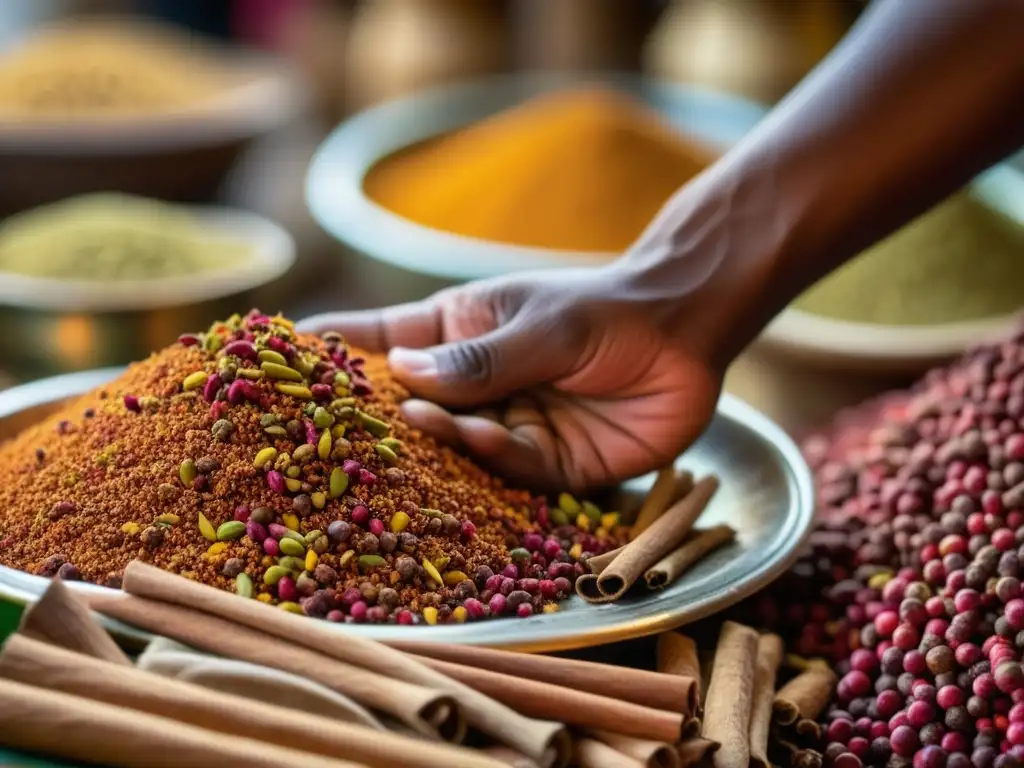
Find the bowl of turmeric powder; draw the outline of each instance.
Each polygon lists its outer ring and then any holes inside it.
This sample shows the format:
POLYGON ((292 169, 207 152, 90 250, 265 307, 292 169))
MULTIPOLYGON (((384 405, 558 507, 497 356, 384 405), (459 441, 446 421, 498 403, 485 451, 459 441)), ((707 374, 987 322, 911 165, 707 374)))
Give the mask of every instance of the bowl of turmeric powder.
POLYGON ((673 192, 708 166, 722 151, 747 133, 762 117, 766 108, 742 98, 690 86, 622 75, 607 75, 591 80, 552 74, 518 74, 428 91, 369 109, 339 126, 316 153, 307 178, 307 201, 314 217, 331 234, 358 253, 419 274, 456 281, 486 277, 515 271, 607 263, 630 245, 673 192))
POLYGON ((0 51, 0 213, 10 213, 78 194, 110 189, 168 199, 197 202, 211 199, 230 169, 248 144, 290 120, 304 104, 304 93, 289 68, 273 57, 231 48, 161 24, 122 17, 71 18, 39 29, 13 47, 0 51))

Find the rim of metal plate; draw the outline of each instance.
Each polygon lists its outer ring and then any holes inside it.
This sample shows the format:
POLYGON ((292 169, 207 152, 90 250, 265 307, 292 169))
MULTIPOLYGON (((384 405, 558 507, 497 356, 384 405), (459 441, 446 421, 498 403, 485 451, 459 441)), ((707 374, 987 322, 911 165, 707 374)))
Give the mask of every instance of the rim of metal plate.
MULTIPOLYGON (((694 579, 683 578, 672 587, 685 585, 688 592, 698 591, 697 599, 682 601, 672 588, 639 598, 601 606, 586 606, 576 596, 565 604, 567 609, 526 619, 437 626, 357 625, 336 625, 340 635, 350 633, 378 640, 398 640, 480 645, 536 652, 567 650, 627 640, 668 630, 716 613, 753 594, 783 573, 792 563, 811 530, 813 515, 813 478, 796 445, 776 423, 743 402, 725 393, 719 401, 715 421, 724 420, 752 433, 772 453, 785 480, 788 509, 772 537, 757 548, 759 559, 755 566, 738 570, 729 568, 729 547, 709 558, 720 566, 707 568, 694 579), (581 623, 579 618, 589 612, 589 620, 581 623)), ((114 379, 123 369, 111 368, 52 377, 0 392, 0 420, 88 391, 114 379)), ((39 598, 49 582, 45 578, 0 566, 0 599, 25 605, 39 598)), ((152 636, 118 622, 106 623, 113 634, 131 643, 144 643, 152 636)), ((108 592, 108 587, 76 582, 69 584, 74 590, 87 593, 108 592)), ((641 487, 652 480, 648 476, 626 484, 641 487)), ((687 464, 685 453, 680 464, 687 464)))

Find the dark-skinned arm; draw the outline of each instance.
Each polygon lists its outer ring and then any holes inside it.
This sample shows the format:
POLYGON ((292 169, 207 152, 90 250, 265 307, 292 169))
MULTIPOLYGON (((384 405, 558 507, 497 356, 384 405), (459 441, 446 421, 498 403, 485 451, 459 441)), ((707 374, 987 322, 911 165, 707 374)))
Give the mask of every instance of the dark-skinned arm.
POLYGON ((1024 0, 883 0, 873 3, 844 40, 748 137, 680 192, 666 206, 634 248, 615 267, 628 298, 653 308, 670 324, 676 307, 685 306, 690 326, 697 304, 707 354, 724 367, 783 307, 809 285, 957 190, 974 176, 1024 145, 1024 0))

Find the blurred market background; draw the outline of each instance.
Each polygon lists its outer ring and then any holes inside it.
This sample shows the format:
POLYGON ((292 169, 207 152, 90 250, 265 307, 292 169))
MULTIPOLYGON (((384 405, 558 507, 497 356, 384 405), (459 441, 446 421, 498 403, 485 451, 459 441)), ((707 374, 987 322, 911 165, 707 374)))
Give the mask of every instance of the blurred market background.
MULTIPOLYGON (((519 268, 611 258, 666 196, 745 132, 836 44, 864 7, 858 0, 4 0, 0 5, 0 243, 0 368, 10 381, 124 363, 250 303, 298 317, 330 309, 382 306, 423 296, 454 281, 519 268), (613 202, 625 186, 635 205, 628 212, 613 202), (465 127, 451 141, 430 139, 465 127)), ((877 264, 891 252, 867 253, 843 279, 807 296, 734 366, 727 387, 796 431, 822 420, 837 408, 910 378, 984 334, 999 330, 1024 304, 1024 289, 1008 289, 1000 265, 1021 252, 1024 197, 1018 171, 1006 165, 886 246, 915 255, 880 284, 877 264), (980 252, 995 254, 992 269, 971 270, 994 289, 966 287, 960 270, 980 252), (947 282, 923 292, 925 304, 904 303, 904 285, 929 275, 947 282)))

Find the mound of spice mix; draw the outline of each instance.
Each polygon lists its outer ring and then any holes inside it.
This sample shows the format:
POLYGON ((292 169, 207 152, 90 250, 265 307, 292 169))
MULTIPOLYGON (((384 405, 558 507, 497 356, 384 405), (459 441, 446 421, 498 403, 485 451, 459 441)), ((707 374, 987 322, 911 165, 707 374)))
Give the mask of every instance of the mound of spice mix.
POLYGON ((954 365, 933 371, 913 389, 869 404, 837 420, 831 433, 812 436, 804 445, 817 477, 818 521, 808 554, 781 580, 752 603, 762 624, 784 628, 792 653, 829 659, 840 676, 831 710, 826 713, 823 745, 825 763, 848 768, 864 765, 900 768, 1007 768, 1024 764, 1024 568, 1024 333, 1003 344, 976 349, 954 365))
POLYGON ((525 492, 509 489, 464 458, 404 425, 397 406, 408 394, 390 378, 384 357, 359 357, 337 334, 318 338, 297 334, 288 320, 255 312, 213 325, 206 333, 182 336, 178 343, 135 365, 113 383, 79 399, 0 448, 0 564, 34 573, 119 586, 122 570, 134 559, 297 613, 343 622, 443 623, 556 611, 560 599, 570 596, 583 559, 622 543, 618 516, 563 494, 554 506, 525 492))

